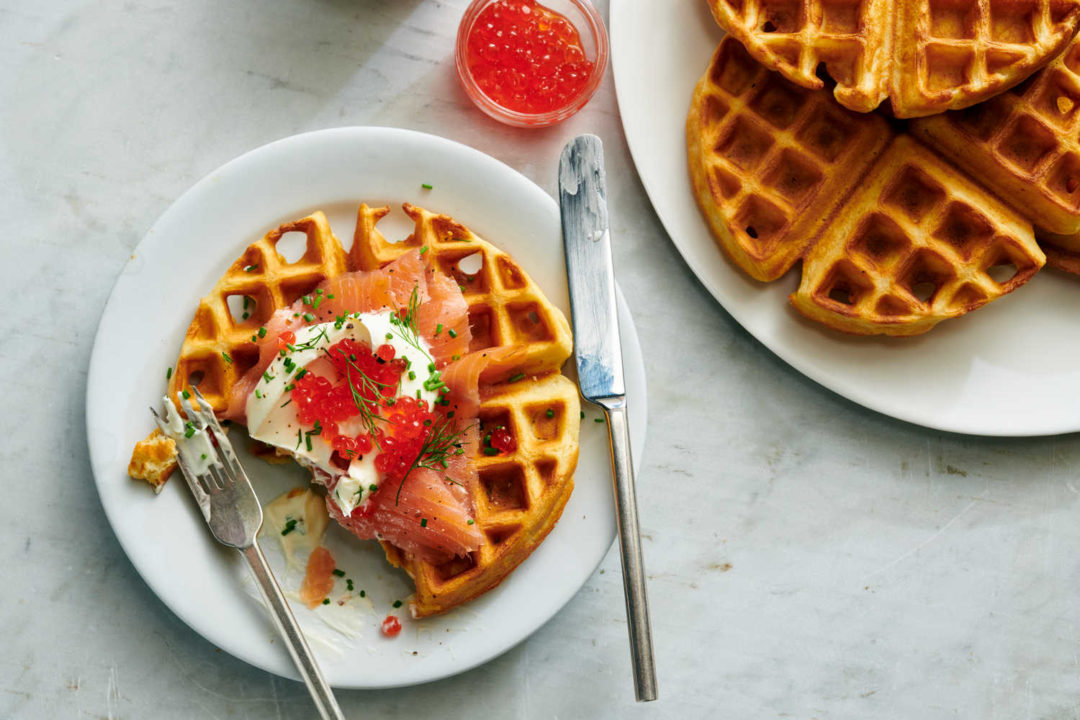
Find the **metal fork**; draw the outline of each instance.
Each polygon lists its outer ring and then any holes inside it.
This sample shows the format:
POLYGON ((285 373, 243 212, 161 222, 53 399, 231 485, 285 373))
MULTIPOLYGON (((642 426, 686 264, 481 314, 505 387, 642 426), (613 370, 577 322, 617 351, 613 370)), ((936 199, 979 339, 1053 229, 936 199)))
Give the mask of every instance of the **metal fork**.
POLYGON ((257 542, 257 534, 263 522, 262 509, 248 478, 215 416, 212 407, 195 388, 194 393, 198 403, 198 410, 179 392, 177 398, 189 421, 184 423, 172 403, 166 397, 164 418, 151 408, 154 418, 162 432, 176 441, 179 452, 178 463, 212 533, 219 542, 239 550, 250 566, 271 612, 275 626, 285 641, 290 654, 321 715, 324 720, 344 720, 342 713, 257 542))

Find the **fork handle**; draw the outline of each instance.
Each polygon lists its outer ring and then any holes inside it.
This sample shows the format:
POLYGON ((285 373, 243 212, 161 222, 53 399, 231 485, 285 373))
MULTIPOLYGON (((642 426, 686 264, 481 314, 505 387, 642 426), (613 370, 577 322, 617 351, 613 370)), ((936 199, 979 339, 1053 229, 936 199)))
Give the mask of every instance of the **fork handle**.
POLYGON ((278 631, 285 641, 289 652, 323 720, 345 720, 330 687, 326 681, 279 586, 276 581, 257 542, 253 541, 251 545, 240 550, 253 571, 264 598, 271 611, 271 616, 278 631))

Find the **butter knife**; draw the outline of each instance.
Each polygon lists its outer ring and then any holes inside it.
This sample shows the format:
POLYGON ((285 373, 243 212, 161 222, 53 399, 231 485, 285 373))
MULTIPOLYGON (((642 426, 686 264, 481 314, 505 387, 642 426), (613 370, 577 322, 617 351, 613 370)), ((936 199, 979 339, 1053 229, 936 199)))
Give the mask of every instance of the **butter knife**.
POLYGON ((630 450, 627 409, 609 232, 602 142, 595 135, 580 135, 566 145, 560 158, 559 179, 560 204, 579 383, 583 397, 605 409, 610 440, 614 492, 636 699, 641 702, 657 699, 657 685, 638 518, 634 474, 630 450))

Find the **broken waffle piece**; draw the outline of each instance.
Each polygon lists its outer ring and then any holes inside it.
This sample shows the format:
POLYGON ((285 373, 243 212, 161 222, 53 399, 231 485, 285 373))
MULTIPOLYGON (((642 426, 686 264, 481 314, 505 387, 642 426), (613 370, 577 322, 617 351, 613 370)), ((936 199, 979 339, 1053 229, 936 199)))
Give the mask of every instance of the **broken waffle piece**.
POLYGON ((998 199, 962 176, 928 149, 902 134, 893 143, 847 200, 842 211, 805 258, 800 286, 791 298, 794 307, 808 317, 836 329, 855 334, 913 335, 923 333, 944 319, 958 317, 1018 288, 1041 268, 1046 259, 1034 240, 1030 223, 998 199))
POLYGON ((176 458, 178 453, 175 441, 163 434, 159 429, 155 429, 146 438, 135 445, 127 472, 130 477, 145 481, 153 487, 155 493, 160 493, 169 477, 177 466, 176 458))

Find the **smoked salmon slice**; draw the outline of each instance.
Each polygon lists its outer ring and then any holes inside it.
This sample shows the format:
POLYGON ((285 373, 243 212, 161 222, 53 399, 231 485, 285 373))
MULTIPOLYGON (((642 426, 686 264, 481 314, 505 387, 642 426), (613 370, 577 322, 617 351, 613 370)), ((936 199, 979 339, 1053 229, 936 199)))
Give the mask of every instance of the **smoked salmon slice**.
MULTIPOLYGON (((329 487, 326 503, 333 518, 360 539, 380 539, 427 560, 442 561, 477 550, 485 539, 473 520, 472 494, 478 481, 475 467, 467 460, 478 444, 476 414, 480 403, 478 383, 514 359, 514 351, 503 348, 468 352, 472 336, 469 325, 468 305, 457 282, 427 263, 419 250, 411 250, 379 270, 348 273, 329 279, 308 297, 278 312, 268 321, 258 341, 259 359, 234 387, 226 417, 243 421, 248 397, 279 352, 278 336, 307 324, 331 322, 343 314, 400 311, 415 302, 417 329, 426 342, 449 390, 445 412, 451 411, 465 454, 448 456, 447 467, 436 471, 426 467, 414 467, 399 488, 387 480, 367 502, 346 517, 333 498, 336 479, 323 476, 315 478, 329 487), (320 297, 316 308, 309 298, 320 297)), ((318 548, 309 561, 301 595, 309 607, 320 602, 333 586, 333 561, 326 549, 318 548)), ((326 373, 315 368, 318 359, 306 367, 317 376, 326 373)))
POLYGON ((336 564, 332 555, 326 547, 320 545, 314 548, 308 558, 304 577, 299 591, 300 599, 309 609, 313 609, 322 603, 333 590, 335 582, 333 574, 336 564))

